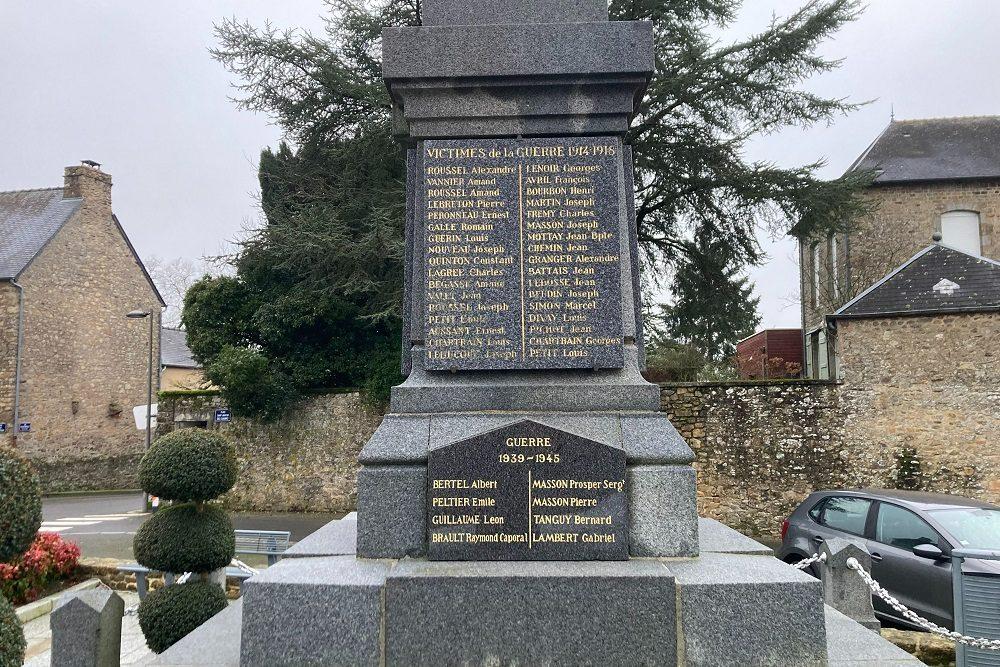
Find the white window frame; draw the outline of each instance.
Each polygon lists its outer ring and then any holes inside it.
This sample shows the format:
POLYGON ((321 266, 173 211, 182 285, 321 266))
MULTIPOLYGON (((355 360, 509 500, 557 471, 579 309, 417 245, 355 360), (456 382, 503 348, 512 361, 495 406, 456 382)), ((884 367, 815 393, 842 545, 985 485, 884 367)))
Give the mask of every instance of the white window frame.
POLYGON ((820 286, 821 284, 820 244, 817 242, 812 244, 811 262, 812 264, 812 293, 813 307, 817 309, 820 307, 820 286))
POLYGON ((835 300, 839 303, 840 295, 838 255, 839 255, 838 240, 836 234, 832 234, 829 239, 829 249, 831 270, 832 292, 835 300))
POLYGON ((941 214, 939 221, 939 225, 943 243, 949 246, 976 256, 982 256, 983 245, 982 232, 982 218, 980 212, 969 209, 954 209, 941 214), (963 235, 969 230, 963 229, 957 233, 954 229, 950 235, 946 230, 946 221, 949 218, 956 221, 970 222, 975 221, 975 237, 974 248, 964 247, 965 243, 955 242, 954 234, 958 233, 963 235))

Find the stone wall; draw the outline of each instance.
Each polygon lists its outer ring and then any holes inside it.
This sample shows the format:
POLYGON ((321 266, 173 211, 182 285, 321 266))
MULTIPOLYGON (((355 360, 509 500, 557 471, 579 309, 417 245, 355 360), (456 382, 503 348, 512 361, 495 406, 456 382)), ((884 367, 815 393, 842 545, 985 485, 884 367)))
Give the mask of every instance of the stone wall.
MULTIPOLYGON (((797 381, 663 384, 661 407, 696 452, 699 512, 754 536, 777 536, 782 520, 812 491, 825 488, 910 488, 953 493, 1000 502, 1000 377, 1000 352, 994 343, 1000 334, 1000 313, 841 321, 839 341, 844 359, 845 379, 841 382, 797 381)), ((239 483, 226 499, 233 509, 347 511, 355 506, 357 455, 382 418, 354 393, 334 393, 308 398, 276 425, 237 420, 221 429, 236 442, 241 469, 239 483)), ((160 428, 210 425, 215 408, 222 407, 217 396, 183 393, 161 400, 160 428)))
MULTIPOLYGON (((111 215, 111 176, 87 167, 73 167, 66 170, 66 196, 83 196, 83 204, 18 279, 24 290, 24 335, 20 420, 32 423, 30 433, 7 436, 36 465, 46 491, 136 487, 135 470, 144 445, 145 433, 136 429, 131 408, 146 403, 149 320, 127 320, 124 314, 139 307, 159 317, 160 303, 111 215)), ((157 387, 158 336, 154 333, 154 392, 157 387)))
POLYGON ((846 449, 843 437, 844 409, 840 384, 833 382, 780 381, 774 382, 720 383, 687 383, 662 385, 662 408, 696 453, 699 514, 717 519, 744 533, 762 536, 778 534, 782 520, 810 492, 819 488, 853 486, 856 479, 857 457, 868 458, 864 452, 851 453, 846 449))
MULTIPOLYGON (((878 211, 849 237, 850 252, 855 293, 867 287, 931 242, 933 233, 940 230, 940 216, 949 211, 974 211, 980 214, 980 230, 983 256, 1000 259, 1000 180, 977 182, 953 182, 887 185, 869 188, 864 195, 878 206, 878 211)), ((820 325, 824 314, 831 312, 844 303, 821 303, 819 308, 813 308, 810 289, 812 272, 811 257, 807 251, 800 256, 802 299, 806 331, 820 325)), ((820 244, 821 258, 821 280, 830 280, 828 245, 825 241, 820 244)), ((840 259, 841 265, 847 256, 845 244, 841 240, 840 259)), ((846 276, 845 268, 841 266, 840 275, 846 276)))
POLYGON ((917 317, 839 320, 837 343, 843 360, 844 392, 847 403, 844 430, 853 447, 873 447, 891 452, 899 461, 899 483, 921 489, 947 491, 1000 503, 1000 366, 1000 312, 917 317))
POLYGON ((326 393, 305 398, 274 425, 236 418, 230 424, 214 424, 214 409, 224 407, 219 397, 204 392, 186 393, 168 394, 161 398, 157 434, 165 433, 178 426, 205 426, 217 429, 235 443, 239 464, 238 484, 223 498, 229 508, 247 511, 311 511, 344 512, 354 509, 356 502, 357 459, 362 447, 381 422, 382 414, 366 406, 358 392, 326 393))
MULTIPOLYGON (((8 282, 0 282, 0 423, 6 423, 10 432, 17 427, 13 425, 14 388, 16 369, 16 358, 18 315, 18 296, 16 288, 8 282)), ((11 436, 7 434, 0 434, 0 443, 9 442, 11 436)))

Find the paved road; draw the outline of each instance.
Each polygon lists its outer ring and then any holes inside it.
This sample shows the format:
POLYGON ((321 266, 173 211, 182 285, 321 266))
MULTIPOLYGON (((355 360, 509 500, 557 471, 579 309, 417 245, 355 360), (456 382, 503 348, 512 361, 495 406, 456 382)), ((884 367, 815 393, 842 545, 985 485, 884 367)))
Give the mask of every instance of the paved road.
MULTIPOLYGON (((137 530, 150 515, 140 510, 144 498, 138 493, 121 493, 62 496, 51 496, 43 499, 43 524, 41 530, 56 532, 80 546, 83 557, 132 560, 132 540, 137 530)), ((340 515, 325 513, 231 513, 235 529, 288 530, 292 532, 291 541, 298 541, 340 515)))

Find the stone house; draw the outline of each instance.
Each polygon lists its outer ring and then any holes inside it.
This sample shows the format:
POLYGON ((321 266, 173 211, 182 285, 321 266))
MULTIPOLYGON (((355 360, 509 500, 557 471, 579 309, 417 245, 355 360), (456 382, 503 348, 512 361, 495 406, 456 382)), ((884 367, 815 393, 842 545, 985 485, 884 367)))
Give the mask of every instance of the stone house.
MULTIPOLYGON (((47 490, 135 487, 135 468, 144 448, 145 436, 134 424, 132 407, 146 404, 147 390, 149 319, 126 319, 126 313, 139 309, 150 313, 157 332, 163 301, 111 208, 111 175, 87 164, 65 168, 63 187, 0 193, 0 425, 0 442, 17 447, 33 461, 47 490)), ((159 386, 159 336, 154 336, 154 392, 159 386)))
POLYGON ((1000 116, 893 121, 847 171, 873 172, 874 180, 863 195, 874 207, 872 214, 852 225, 851 230, 824 238, 800 239, 799 252, 806 376, 816 379, 838 378, 835 353, 828 343, 827 317, 927 244, 934 234, 941 234, 943 244, 979 256, 1000 258, 1000 116))
POLYGON ((847 432, 884 451, 896 451, 896 458, 910 457, 918 462, 913 470, 898 472, 897 484, 972 494, 995 502, 1000 496, 1000 385, 1000 262, 937 243, 925 248, 828 318, 839 373, 851 410, 845 427, 847 432))
POLYGON ((201 389, 208 388, 201 365, 194 359, 191 352, 186 343, 186 332, 179 329, 164 327, 160 332, 162 348, 160 386, 161 390, 166 391, 201 389))

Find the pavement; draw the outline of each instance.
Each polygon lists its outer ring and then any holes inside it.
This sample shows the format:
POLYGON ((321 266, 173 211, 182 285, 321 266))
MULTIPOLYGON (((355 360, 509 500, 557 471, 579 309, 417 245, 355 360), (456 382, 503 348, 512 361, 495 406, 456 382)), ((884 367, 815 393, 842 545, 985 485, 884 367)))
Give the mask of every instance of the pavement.
MULTIPOLYGON (((48 667, 51 663, 51 632, 49 626, 49 614, 25 623, 24 630, 28 646, 25 657, 24 667, 48 667)), ((135 614, 124 616, 122 626, 121 666, 150 665, 155 659, 155 655, 147 647, 135 614)), ((123 598, 126 608, 138 604, 139 600, 137 593, 116 591, 123 598)))
MULTIPOLYGON (((83 558, 111 558, 127 561, 133 560, 132 541, 137 529, 152 515, 143 510, 143 494, 136 492, 48 496, 43 499, 43 518, 42 531, 56 532, 81 548, 83 558)), ((259 513, 231 512, 230 516, 236 529, 275 530, 290 530, 292 543, 300 540, 340 515, 327 513, 259 513)))
MULTIPOLYGON (((48 496, 43 499, 43 518, 42 531, 55 532, 79 546, 82 558, 133 560, 132 541, 136 532, 151 515, 143 510, 144 494, 135 492, 48 496)), ((326 513, 259 513, 231 512, 234 529, 287 530, 291 532, 291 545, 342 515, 326 513)), ((25 624, 24 629, 28 645, 25 667, 47 667, 51 660, 51 632, 49 626, 50 616, 46 614, 25 624)), ((121 665, 149 665, 156 656, 147 648, 136 616, 132 614, 123 619, 121 665)), ((116 591, 124 599, 126 609, 139 603, 137 593, 116 591)), ((265 565, 266 557, 253 558, 242 556, 245 561, 256 567, 265 565)))

